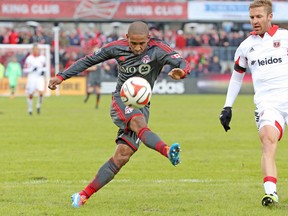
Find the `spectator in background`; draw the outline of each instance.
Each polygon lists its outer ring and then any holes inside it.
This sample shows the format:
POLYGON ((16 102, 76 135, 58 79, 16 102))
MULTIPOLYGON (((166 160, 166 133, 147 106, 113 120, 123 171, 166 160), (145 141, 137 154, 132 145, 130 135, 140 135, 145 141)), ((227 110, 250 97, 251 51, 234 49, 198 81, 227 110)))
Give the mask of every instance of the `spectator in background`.
POLYGON ((209 73, 216 73, 220 74, 222 69, 222 67, 220 63, 219 57, 215 55, 211 58, 211 61, 209 62, 208 69, 209 73))
POLYGON ((0 44, 3 44, 4 42, 4 30, 2 29, 0 29, 0 44))
POLYGON ((195 77, 198 77, 203 75, 208 74, 208 69, 204 67, 203 63, 201 62, 199 62, 196 66, 194 70, 192 71, 191 75, 195 77))
POLYGON ((69 37, 69 41, 71 46, 79 46, 81 45, 81 41, 80 30, 79 28, 78 31, 75 31, 75 30, 70 33, 68 37, 69 37))
POLYGON ((67 32, 65 31, 61 31, 60 33, 59 42, 59 46, 62 48, 66 48, 70 46, 70 41, 68 35, 67 37, 67 32))
POLYGON ((12 56, 11 59, 11 61, 7 64, 5 76, 8 78, 10 90, 10 98, 14 98, 15 96, 15 88, 17 87, 18 83, 18 78, 21 77, 22 73, 21 65, 17 60, 15 56, 12 56))
POLYGON ((13 29, 12 28, 10 32, 9 33, 9 37, 8 35, 9 40, 9 44, 18 44, 19 40, 19 37, 17 32, 13 29))
POLYGON ((5 65, 4 67, 2 56, 0 59, 0 85, 1 83, 1 82, 4 76, 5 70, 5 65))
POLYGON ((183 30, 178 30, 177 33, 175 40, 175 48, 178 49, 182 49, 186 47, 186 38, 185 38, 183 30))
POLYGON ((188 34, 187 36, 186 34, 186 46, 188 47, 201 46, 201 40, 199 35, 192 34, 188 34))
POLYGON ((194 70, 199 62, 199 55, 197 51, 193 50, 191 50, 188 54, 185 59, 186 59, 187 63, 188 61, 190 65, 192 70, 194 70))

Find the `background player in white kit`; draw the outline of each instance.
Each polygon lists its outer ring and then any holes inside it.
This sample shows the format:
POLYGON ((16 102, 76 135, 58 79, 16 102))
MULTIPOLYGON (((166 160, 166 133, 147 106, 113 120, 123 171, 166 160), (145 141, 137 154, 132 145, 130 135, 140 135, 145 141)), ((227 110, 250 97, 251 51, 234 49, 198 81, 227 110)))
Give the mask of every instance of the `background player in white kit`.
POLYGON ((40 110, 44 92, 45 88, 45 78, 46 68, 45 66, 46 58, 43 54, 42 56, 38 44, 34 44, 32 49, 32 53, 26 58, 24 66, 23 72, 27 74, 27 78, 26 91, 28 98, 27 97, 28 107, 28 112, 31 116, 33 112, 33 97, 35 93, 38 93, 37 103, 36 105, 37 113, 40 114, 40 110))
POLYGON ((269 0, 256 0, 251 3, 249 8, 250 14, 250 21, 254 31, 251 34, 247 39, 243 41, 236 51, 234 59, 235 63, 234 70, 229 85, 225 104, 220 116, 220 120, 226 132, 230 129, 229 125, 232 115, 232 106, 240 90, 242 82, 247 67, 251 70, 255 94, 254 97, 254 102, 256 106, 255 118, 258 129, 260 140, 262 144, 262 158, 261 162, 265 194, 262 200, 262 206, 272 206, 278 202, 278 196, 276 191, 277 175, 277 170, 275 160, 277 145, 283 134, 288 122, 288 31, 280 28, 276 25, 272 25, 271 22, 273 16, 272 11, 272 2, 269 0))

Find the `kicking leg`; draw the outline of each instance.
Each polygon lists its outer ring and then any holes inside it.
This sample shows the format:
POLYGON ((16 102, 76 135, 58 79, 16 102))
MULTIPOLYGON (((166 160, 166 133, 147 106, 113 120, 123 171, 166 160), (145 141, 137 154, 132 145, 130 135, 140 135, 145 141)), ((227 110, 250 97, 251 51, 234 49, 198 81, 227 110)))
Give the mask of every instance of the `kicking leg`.
POLYGON ((169 159, 171 163, 175 166, 180 163, 179 155, 180 151, 180 146, 177 142, 170 147, 156 134, 150 130, 147 126, 147 124, 144 116, 136 116, 131 119, 130 123, 130 127, 134 132, 138 134, 138 136, 143 143, 148 147, 157 151, 169 159))

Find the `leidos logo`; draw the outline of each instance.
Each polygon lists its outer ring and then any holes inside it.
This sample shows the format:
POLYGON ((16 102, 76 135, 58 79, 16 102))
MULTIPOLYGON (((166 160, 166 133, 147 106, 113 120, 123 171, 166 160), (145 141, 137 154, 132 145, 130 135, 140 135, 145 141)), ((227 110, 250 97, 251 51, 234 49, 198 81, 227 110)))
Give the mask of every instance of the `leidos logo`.
POLYGON ((282 58, 274 58, 270 57, 269 59, 265 58, 265 60, 257 60, 260 67, 261 66, 269 65, 271 64, 282 63, 282 58))

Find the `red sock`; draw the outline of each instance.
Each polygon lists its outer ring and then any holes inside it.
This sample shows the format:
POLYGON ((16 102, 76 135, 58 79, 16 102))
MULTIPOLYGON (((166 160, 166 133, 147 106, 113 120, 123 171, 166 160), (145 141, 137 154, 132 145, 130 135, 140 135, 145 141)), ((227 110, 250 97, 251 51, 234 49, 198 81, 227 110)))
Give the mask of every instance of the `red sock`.
POLYGON ((86 196, 88 198, 93 195, 96 191, 94 188, 90 187, 90 183, 86 188, 79 193, 81 196, 86 196))

